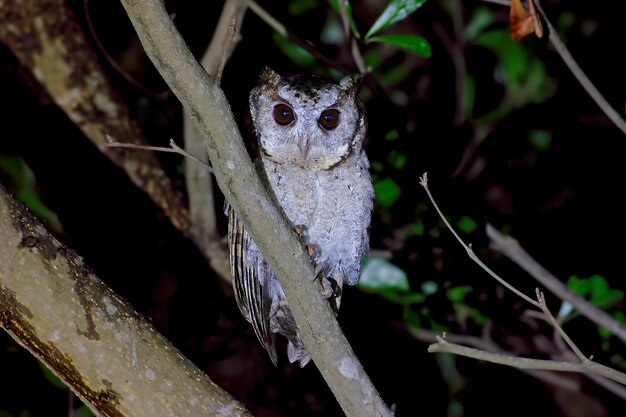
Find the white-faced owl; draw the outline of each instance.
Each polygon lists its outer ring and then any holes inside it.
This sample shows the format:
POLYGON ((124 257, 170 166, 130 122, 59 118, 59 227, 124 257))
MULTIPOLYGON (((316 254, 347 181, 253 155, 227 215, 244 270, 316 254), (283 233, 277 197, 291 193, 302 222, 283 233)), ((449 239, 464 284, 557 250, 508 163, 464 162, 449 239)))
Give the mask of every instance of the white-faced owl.
MULTIPOLYGON (((267 67, 261 74, 258 84, 251 92, 249 100, 251 114, 260 153, 257 166, 276 202, 292 225, 304 238, 319 276, 327 282, 335 282, 333 304, 338 309, 342 284, 355 285, 359 279, 362 258, 369 248, 369 228, 374 195, 367 157, 362 147, 366 132, 366 119, 364 109, 358 97, 360 86, 360 76, 347 76, 338 83, 324 77, 312 75, 281 76, 267 67)), ((273 333, 280 333, 288 339, 287 353, 290 362, 298 361, 302 367, 310 361, 310 355, 303 344, 284 292, 267 261, 231 208, 228 208, 230 262, 235 297, 242 314, 252 325, 259 340, 276 365, 277 360, 273 333)), ((305 281, 314 277, 301 277, 305 281)))

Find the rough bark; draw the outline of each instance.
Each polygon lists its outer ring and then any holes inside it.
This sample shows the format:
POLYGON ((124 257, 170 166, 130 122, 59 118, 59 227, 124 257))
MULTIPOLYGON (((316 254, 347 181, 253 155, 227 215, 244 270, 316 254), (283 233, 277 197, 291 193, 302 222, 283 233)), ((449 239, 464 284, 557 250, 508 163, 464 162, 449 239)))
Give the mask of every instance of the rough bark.
MULTIPOLYGON (((0 0, 0 40, 8 46, 24 67, 28 68, 34 77, 45 89, 51 98, 82 131, 89 140, 96 145, 105 145, 107 134, 120 142, 146 144, 141 132, 131 117, 126 105, 116 93, 99 63, 98 57, 92 50, 65 0, 0 0)), ((183 199, 159 165, 153 153, 140 151, 101 148, 106 155, 126 172, 132 181, 149 195, 156 205, 164 211, 174 226, 191 237, 189 215, 183 199)))
POLYGON ((18 203, 0 186, 0 325, 18 342, 47 365, 98 415, 139 417, 200 415, 205 416, 249 416, 250 414, 189 361, 128 304, 109 289, 89 270, 80 257, 57 241, 18 203))

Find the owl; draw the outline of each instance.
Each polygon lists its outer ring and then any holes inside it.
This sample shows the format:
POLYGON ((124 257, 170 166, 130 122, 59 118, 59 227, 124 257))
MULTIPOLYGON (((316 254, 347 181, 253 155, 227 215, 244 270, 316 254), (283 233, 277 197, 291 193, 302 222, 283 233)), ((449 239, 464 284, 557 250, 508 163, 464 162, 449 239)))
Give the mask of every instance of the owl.
MULTIPOLYGON (((337 311, 343 284, 355 285, 360 277, 362 258, 369 249, 369 228, 374 195, 367 157, 362 147, 367 127, 364 109, 359 99, 360 76, 347 76, 338 83, 317 75, 281 76, 267 67, 261 73, 258 84, 250 93, 249 104, 260 155, 257 161, 257 167, 275 201, 291 224, 304 240, 319 278, 326 288, 320 292, 327 296, 332 283, 330 299, 337 311)), ((243 315, 252 325, 257 337, 275 365, 277 361, 274 332, 286 336, 288 360, 304 366, 312 359, 303 343, 284 292, 267 261, 232 209, 227 206, 230 261, 235 299, 243 315)), ((313 277, 302 277, 303 282, 313 277)))

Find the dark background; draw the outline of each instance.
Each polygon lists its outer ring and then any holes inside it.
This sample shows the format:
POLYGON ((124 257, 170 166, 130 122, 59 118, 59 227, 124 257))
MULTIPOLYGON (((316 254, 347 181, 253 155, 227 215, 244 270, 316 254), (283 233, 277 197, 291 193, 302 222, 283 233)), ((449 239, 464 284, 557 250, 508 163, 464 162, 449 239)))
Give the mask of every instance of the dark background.
MULTIPOLYGON (((623 134, 602 114, 546 39, 527 38, 518 46, 526 54, 519 63, 474 39, 460 40, 453 24, 469 25, 479 8, 492 12, 491 22, 483 31, 508 31, 508 7, 482 2, 431 1, 388 32, 420 34, 432 45, 432 58, 422 59, 390 47, 373 45, 362 48, 381 62, 366 79, 363 94, 371 127, 366 145, 375 181, 391 179, 400 191, 390 204, 377 202, 371 230, 371 246, 407 273, 412 293, 423 293, 423 283, 436 282, 439 290, 425 295, 425 302, 407 308, 357 288, 346 288, 339 320, 347 336, 386 403, 397 405, 397 416, 432 415, 437 416, 624 415, 625 401, 579 375, 560 375, 580 382, 580 390, 573 393, 507 367, 426 352, 427 343, 417 341, 408 329, 481 336, 487 325, 488 337, 506 351, 525 356, 549 359, 550 349, 537 347, 537 340, 551 340, 551 329, 541 321, 523 316, 529 306, 499 286, 467 258, 464 251, 442 225, 417 180, 427 170, 436 200, 453 224, 468 216, 479 226, 463 236, 492 268, 530 296, 538 284, 509 262, 488 249, 483 225, 488 222, 516 237, 535 258, 559 278, 602 276, 613 290, 626 290, 623 274, 624 231, 623 172, 626 141, 623 134), (473 111, 464 119, 455 118, 457 102, 461 99, 451 53, 456 47, 475 86, 473 111), (502 78, 505 65, 522 66, 531 61, 543 67, 542 88, 514 88, 502 78), (444 289, 464 286, 472 288, 462 303, 465 315, 444 289), (519 104, 487 120, 483 117, 517 99, 519 104), (545 148, 530 140, 538 130, 549 139, 545 148), (385 140, 387 131, 398 130, 398 140, 385 140), (472 319, 470 308, 488 320, 472 319), (399 154, 405 158, 405 164, 395 164, 399 154), (490 132, 477 141, 482 128, 490 132), (419 224, 423 233, 411 232, 419 224)), ((22 159, 33 172, 39 197, 58 217, 63 229, 58 238, 77 251, 107 284, 129 301, 199 367, 258 416, 343 415, 314 365, 299 370, 280 353, 278 370, 273 367, 238 310, 228 286, 220 282, 195 247, 182 237, 143 193, 96 148, 32 80, 7 48, 0 44, 0 112, 2 123, 1 157, 22 159)), ((171 137, 182 145, 181 108, 175 97, 156 99, 125 80, 104 58, 94 38, 146 89, 157 92, 167 89, 141 50, 130 24, 118 2, 70 2, 110 77, 152 143, 165 146, 171 137), (85 12, 93 19, 93 30, 86 25, 85 12)), ((613 107, 623 113, 625 101, 623 47, 626 2, 552 1, 542 4, 573 56, 613 107)), ((283 74, 307 71, 338 75, 318 61, 310 65, 292 61, 279 46, 271 29, 249 11, 243 23, 242 39, 224 71, 222 85, 238 121, 244 126, 248 92, 255 84, 260 68, 267 65, 283 74)), ((47 381, 37 362, 5 333, 0 333, 0 416, 67 415, 68 393, 47 381)), ((344 47, 321 41, 320 33, 336 16, 325 1, 318 0, 305 12, 297 11, 293 1, 265 1, 260 4, 303 39, 315 42, 320 52, 349 68, 355 68, 344 47)), ((168 1, 168 9, 197 58, 204 52, 221 9, 221 2, 168 1)), ((585 354, 616 369, 624 363, 624 344, 615 337, 601 337, 594 324, 578 316, 564 327, 585 354)), ((353 12, 361 33, 365 33, 387 3, 352 1, 353 12)), ((184 193, 181 157, 158 153, 159 160, 184 193)), ((11 190, 17 187, 14 177, 0 171, 0 182, 11 190)), ((548 304, 556 314, 560 300, 548 293, 548 304)), ((624 311, 624 301, 617 301, 608 312, 624 311)), ((224 198, 216 193, 218 212, 224 198)))

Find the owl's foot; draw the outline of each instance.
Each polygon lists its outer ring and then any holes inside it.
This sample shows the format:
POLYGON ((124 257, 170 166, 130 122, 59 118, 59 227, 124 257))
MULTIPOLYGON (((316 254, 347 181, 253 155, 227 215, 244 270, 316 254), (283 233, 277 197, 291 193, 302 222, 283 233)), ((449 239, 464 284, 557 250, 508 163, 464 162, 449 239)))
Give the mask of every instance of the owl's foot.
POLYGON ((293 226, 293 231, 302 239, 306 240, 308 237, 308 228, 304 225, 297 225, 293 226))
POLYGON ((322 289, 320 293, 322 297, 322 298, 327 299, 333 296, 334 294, 333 286, 331 281, 323 275, 320 278, 320 282, 322 286, 322 289))
POLYGON ((325 273, 321 272, 316 274, 315 278, 318 279, 323 289, 319 292, 324 299, 332 298, 336 298, 341 296, 341 288, 335 279, 331 277, 326 277, 325 273))

